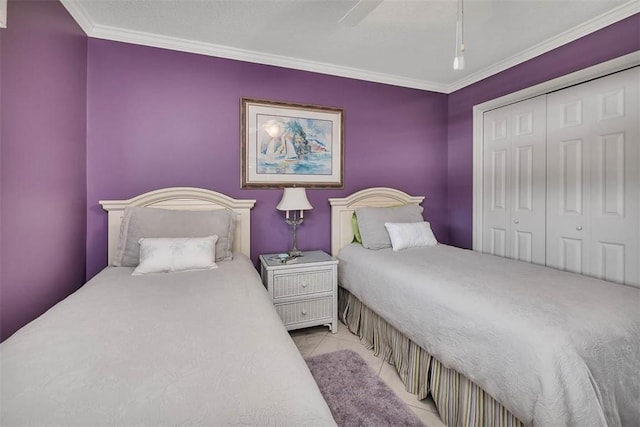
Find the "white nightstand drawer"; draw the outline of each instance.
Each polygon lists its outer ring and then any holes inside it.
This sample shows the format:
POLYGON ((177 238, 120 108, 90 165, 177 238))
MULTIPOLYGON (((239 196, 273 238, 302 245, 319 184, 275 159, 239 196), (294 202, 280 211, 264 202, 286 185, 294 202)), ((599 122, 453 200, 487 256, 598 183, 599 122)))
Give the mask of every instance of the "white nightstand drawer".
POLYGON ((328 270, 316 271, 306 273, 292 274, 278 274, 274 275, 273 293, 273 298, 280 298, 292 296, 323 292, 331 292, 333 289, 333 279, 332 281, 333 268, 328 270))
POLYGON ((276 304, 275 307, 282 320, 285 325, 316 320, 316 319, 331 318, 333 313, 332 296, 310 300, 298 301, 280 304, 276 304))

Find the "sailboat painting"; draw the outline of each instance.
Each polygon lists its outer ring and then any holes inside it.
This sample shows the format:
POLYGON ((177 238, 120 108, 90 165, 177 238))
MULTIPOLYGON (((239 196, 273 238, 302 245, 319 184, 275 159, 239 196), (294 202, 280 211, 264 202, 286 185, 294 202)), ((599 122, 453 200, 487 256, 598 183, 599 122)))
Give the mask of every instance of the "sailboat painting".
POLYGON ((332 164, 331 159, 331 122, 326 120, 305 119, 280 116, 258 115, 257 128, 260 137, 257 164, 257 174, 288 174, 331 175, 332 164))
POLYGON ((242 168, 242 187, 278 187, 290 185, 303 185, 311 187, 341 187, 343 170, 342 153, 342 137, 343 131, 342 110, 333 108, 309 106, 243 99, 242 144, 243 163, 242 168))

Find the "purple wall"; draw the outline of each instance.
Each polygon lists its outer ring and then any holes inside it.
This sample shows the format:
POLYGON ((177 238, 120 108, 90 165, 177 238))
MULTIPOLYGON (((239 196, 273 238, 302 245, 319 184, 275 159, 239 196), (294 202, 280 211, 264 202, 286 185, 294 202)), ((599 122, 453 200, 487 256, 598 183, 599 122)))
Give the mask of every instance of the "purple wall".
POLYGON ((106 264, 106 215, 98 205, 100 199, 129 198, 139 193, 167 186, 198 186, 217 190, 238 198, 256 198, 252 227, 252 259, 260 253, 286 250, 290 243, 290 231, 275 208, 282 190, 240 190, 239 98, 248 97, 341 107, 345 109, 345 190, 308 190, 309 198, 314 207, 299 230, 299 248, 330 250, 330 219, 327 198, 343 196, 368 186, 393 186, 414 194, 427 195, 424 207, 439 240, 470 248, 472 223, 472 109, 474 105, 583 68, 640 49, 640 16, 635 16, 447 96, 439 94, 274 67, 87 38, 58 1, 9 1, 9 28, 0 30, 0 173, 2 180, 0 202, 0 324, 1 340, 79 287, 86 277, 91 277, 106 264))
POLYGON ((81 286, 85 276, 86 184, 86 81, 87 38, 59 1, 8 1, 8 28, 1 30, 0 52, 2 56, 0 77, 1 95, 1 207, 1 243, 0 323, 2 340, 81 286))
POLYGON ((345 190, 308 190, 308 196, 315 209, 305 216, 305 222, 299 229, 299 247, 304 250, 314 248, 330 250, 330 212, 327 198, 341 196, 369 186, 394 186, 412 194, 426 195, 425 208, 427 218, 433 222, 436 236, 447 242, 446 173, 447 95, 439 94, 299 71, 108 41, 90 39, 88 61, 87 276, 91 277, 107 264, 106 227, 107 216, 98 205, 99 199, 128 198, 147 191, 168 186, 197 186, 217 190, 237 198, 256 198, 257 202, 252 214, 252 259, 261 253, 288 250, 291 232, 275 208, 282 194, 279 189, 240 190, 240 97, 246 97, 339 107, 345 110, 345 190))
POLYGON ((450 94, 448 98, 448 180, 449 238, 452 245, 468 248, 472 246, 472 128, 473 124, 472 111, 473 106, 499 97, 635 51, 640 50, 640 13, 631 17, 514 67, 450 94))

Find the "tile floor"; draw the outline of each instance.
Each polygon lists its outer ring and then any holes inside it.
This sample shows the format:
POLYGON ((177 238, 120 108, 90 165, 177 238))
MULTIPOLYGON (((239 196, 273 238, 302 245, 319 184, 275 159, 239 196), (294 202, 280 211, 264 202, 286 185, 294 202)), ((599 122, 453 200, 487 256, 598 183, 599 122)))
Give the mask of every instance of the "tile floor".
POLYGON ((431 398, 421 401, 417 400, 416 396, 405 391, 404 386, 393 366, 379 358, 374 356, 373 352, 360 343, 359 338, 347 330, 345 324, 339 323, 338 333, 332 334, 327 327, 316 327, 296 330, 289 332, 303 357, 308 357, 343 349, 352 350, 359 354, 380 377, 418 416, 427 427, 445 427, 438 415, 437 410, 431 398))

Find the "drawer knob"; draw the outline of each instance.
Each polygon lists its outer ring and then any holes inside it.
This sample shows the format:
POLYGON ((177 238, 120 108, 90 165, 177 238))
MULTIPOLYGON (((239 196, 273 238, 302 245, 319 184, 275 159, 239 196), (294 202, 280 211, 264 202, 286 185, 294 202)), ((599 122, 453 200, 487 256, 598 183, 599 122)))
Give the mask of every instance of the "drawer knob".
POLYGON ((307 312, 304 308, 302 311, 302 315, 305 316, 307 315, 307 312))
POLYGON ((577 226, 576 229, 578 231, 580 231, 584 228, 581 226, 577 226))
POLYGON ((306 288, 307 287, 307 283, 306 282, 302 282, 301 284, 302 288, 306 288))

